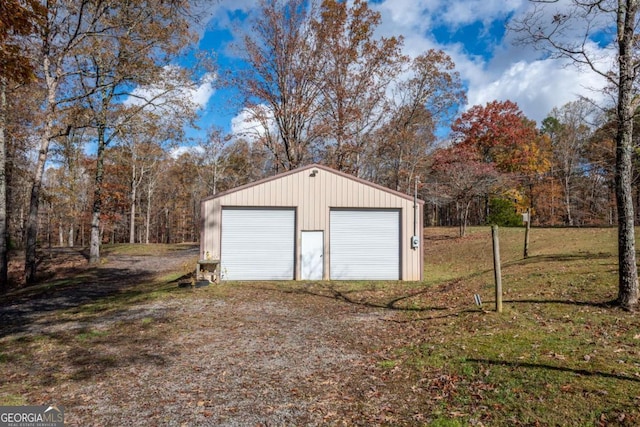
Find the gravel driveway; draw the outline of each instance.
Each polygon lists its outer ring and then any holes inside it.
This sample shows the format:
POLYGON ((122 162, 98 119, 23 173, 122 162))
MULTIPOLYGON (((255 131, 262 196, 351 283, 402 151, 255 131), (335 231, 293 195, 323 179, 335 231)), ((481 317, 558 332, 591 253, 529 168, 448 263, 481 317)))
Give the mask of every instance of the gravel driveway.
POLYGON ((0 305, 0 344, 4 349, 4 358, 12 360, 0 385, 11 396, 18 396, 29 404, 57 403, 65 407, 67 425, 183 425, 252 426, 317 425, 365 425, 394 423, 394 411, 410 403, 399 402, 388 384, 394 375, 393 370, 379 368, 398 329, 398 323, 392 321, 393 311, 351 303, 318 290, 312 283, 287 288, 271 284, 225 284, 193 289, 171 289, 166 296, 143 298, 136 294, 116 308, 102 305, 102 301, 135 290, 136 282, 147 280, 159 271, 178 269, 198 255, 192 248, 162 257, 113 257, 104 266, 89 274, 86 285, 44 294, 35 299, 19 299, 0 305))

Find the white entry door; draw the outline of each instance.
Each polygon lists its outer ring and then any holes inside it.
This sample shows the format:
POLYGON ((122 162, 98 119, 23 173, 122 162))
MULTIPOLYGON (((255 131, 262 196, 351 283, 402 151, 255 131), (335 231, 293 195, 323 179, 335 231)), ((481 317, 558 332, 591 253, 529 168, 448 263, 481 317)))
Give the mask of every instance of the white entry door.
POLYGON ((324 240, 324 236, 322 231, 302 231, 301 242, 301 280, 323 280, 323 262, 324 240))

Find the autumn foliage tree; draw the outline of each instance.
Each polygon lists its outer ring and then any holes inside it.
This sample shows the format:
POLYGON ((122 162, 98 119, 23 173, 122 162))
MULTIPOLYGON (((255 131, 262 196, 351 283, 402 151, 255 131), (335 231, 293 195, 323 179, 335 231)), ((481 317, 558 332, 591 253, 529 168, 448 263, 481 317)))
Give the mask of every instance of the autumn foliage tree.
POLYGON ((553 166, 554 176, 559 182, 562 192, 562 196, 565 224, 572 226, 575 222, 578 193, 577 189, 580 179, 584 174, 585 156, 592 131, 588 123, 587 116, 592 113, 593 105, 584 99, 563 105, 561 108, 554 108, 549 116, 543 122, 542 131, 550 137, 553 153, 553 166))
POLYGON ((40 195, 50 146, 56 139, 65 135, 69 128, 59 120, 66 106, 78 99, 78 94, 66 93, 66 89, 73 79, 82 73, 82 69, 74 68, 73 63, 82 50, 81 46, 86 43, 90 43, 90 39, 103 35, 103 28, 100 24, 101 18, 107 10, 102 2, 62 0, 45 4, 43 18, 38 24, 35 37, 31 40, 29 48, 33 50, 36 63, 36 73, 43 88, 43 93, 40 102, 41 123, 39 127, 38 144, 38 154, 33 172, 28 214, 25 229, 25 260, 24 279, 26 283, 33 283, 35 279, 37 260, 36 256, 39 216, 40 195))
POLYGON ((485 161, 477 150, 470 150, 463 145, 458 144, 453 146, 439 150, 434 154, 431 172, 428 177, 427 190, 428 196, 439 198, 446 202, 455 203, 460 236, 465 236, 470 206, 474 200, 498 190, 504 179, 493 163, 485 161))
POLYGON ((97 146, 97 163, 94 187, 90 253, 90 262, 95 263, 100 260, 100 223, 105 150, 120 134, 124 125, 141 115, 146 107, 164 104, 173 96, 181 82, 186 80, 181 69, 168 66, 168 61, 192 40, 187 19, 181 14, 183 8, 188 8, 190 3, 180 0, 167 2, 155 0, 138 0, 125 3, 117 2, 101 19, 100 27, 105 35, 96 39, 90 49, 84 50, 82 56, 77 55, 78 68, 85 70, 78 78, 85 113, 89 118, 86 124, 95 131, 97 146), (130 88, 136 85, 158 88, 147 96, 141 96, 130 88), (136 96, 141 102, 130 105, 123 105, 121 98, 136 96))
POLYGON ((374 176, 377 181, 399 191, 409 192, 416 177, 426 169, 430 154, 436 141, 435 130, 440 126, 444 126, 464 101, 465 97, 460 78, 450 57, 440 50, 429 50, 412 61, 407 71, 410 77, 397 83, 394 88, 387 115, 382 126, 376 133, 374 155, 368 159, 369 167, 377 170, 374 176))
POLYGON ((462 147, 477 151, 483 161, 495 164, 496 168, 503 172, 517 172, 527 170, 536 152, 530 147, 536 142, 537 134, 534 122, 528 119, 513 101, 492 101, 483 106, 476 105, 461 115, 452 125, 454 137, 462 147))
POLYGON ((29 52, 24 42, 24 38, 34 33, 38 24, 42 22, 44 7, 36 0, 19 1, 15 0, 7 0, 0 3, 0 291, 5 292, 8 279, 8 251, 9 247, 8 220, 8 175, 7 170, 8 146, 5 134, 8 123, 7 109, 8 105, 7 97, 8 87, 10 83, 19 85, 34 80, 35 76, 35 65, 29 56, 29 52))
POLYGON ((452 125, 453 136, 459 146, 477 153, 482 161, 493 164, 497 170, 519 180, 523 186, 520 191, 525 191, 532 186, 538 176, 542 175, 550 167, 548 144, 548 140, 538 132, 533 121, 527 118, 515 103, 511 101, 492 101, 483 106, 474 106, 459 117, 452 125))
POLYGON ((387 88, 396 78, 407 60, 401 53, 402 39, 394 37, 375 37, 374 32, 381 22, 380 14, 370 9, 366 1, 357 0, 352 3, 334 0, 324 0, 321 5, 320 16, 314 23, 314 34, 321 49, 320 53, 323 60, 323 71, 317 76, 321 86, 320 117, 324 125, 327 144, 325 148, 325 162, 334 168, 361 176, 364 156, 368 144, 388 113, 387 88))
MULTIPOLYGON (((243 136, 252 137, 266 147, 273 156, 277 170, 294 168, 312 161, 321 161, 337 169, 359 175, 364 175, 366 157, 373 154, 373 142, 376 133, 390 116, 387 90, 407 64, 407 58, 400 53, 402 40, 394 37, 375 37, 375 31, 380 23, 380 14, 372 10, 365 1, 346 2, 330 0, 314 1, 291 0, 287 1, 262 0, 259 14, 253 18, 253 32, 245 37, 241 47, 247 66, 235 72, 230 81, 243 95, 244 112, 251 129, 243 136)), ((447 65, 444 60, 431 68, 436 71, 442 64, 443 69, 433 77, 433 82, 439 78, 447 65)))
POLYGON ((169 1, 139 0, 124 2, 108 0, 60 0, 53 2, 39 2, 43 11, 41 20, 36 21, 35 35, 26 40, 26 48, 34 59, 37 79, 43 90, 39 96, 41 123, 37 125, 39 146, 33 172, 28 215, 26 220, 24 280, 28 283, 34 282, 37 264, 36 253, 39 222, 39 209, 43 179, 51 145, 68 136, 73 128, 91 128, 98 143, 98 150, 94 199, 94 234, 90 252, 92 261, 98 260, 101 176, 104 148, 117 132, 115 123, 122 123, 131 111, 123 112, 122 100, 136 85, 147 83, 158 74, 158 70, 190 40, 188 18, 181 13, 190 5, 187 1, 173 0, 169 1))
POLYGON ((299 166, 309 159, 311 147, 319 138, 316 127, 318 88, 317 78, 322 66, 322 60, 310 26, 310 11, 306 1, 298 0, 283 2, 275 0, 261 0, 260 12, 252 23, 252 33, 244 37, 241 50, 248 67, 240 69, 231 78, 231 84, 238 88, 243 97, 244 110, 249 121, 253 123, 253 128, 248 132, 271 152, 279 169, 289 170, 299 166))

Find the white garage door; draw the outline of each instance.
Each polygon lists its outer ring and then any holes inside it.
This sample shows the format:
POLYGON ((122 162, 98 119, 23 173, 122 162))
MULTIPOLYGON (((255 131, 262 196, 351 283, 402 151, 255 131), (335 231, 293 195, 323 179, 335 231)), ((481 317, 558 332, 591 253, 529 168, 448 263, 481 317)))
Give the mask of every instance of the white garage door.
POLYGON ((330 210, 330 274, 332 280, 400 280, 400 210, 330 210))
POLYGON ((269 209, 223 208, 222 213, 221 236, 221 267, 220 272, 224 280, 294 280, 294 261, 295 211, 291 209, 269 209))

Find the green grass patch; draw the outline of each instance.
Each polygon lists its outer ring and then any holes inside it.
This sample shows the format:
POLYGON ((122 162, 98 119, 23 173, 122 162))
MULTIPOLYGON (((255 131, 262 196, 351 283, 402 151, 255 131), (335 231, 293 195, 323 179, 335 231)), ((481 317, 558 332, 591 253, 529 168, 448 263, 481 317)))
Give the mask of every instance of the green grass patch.
POLYGON ((383 369, 387 370, 392 369, 397 366, 398 362, 399 361, 393 360, 383 360, 378 362, 378 366, 383 369))
POLYGON ((79 333, 75 336, 76 340, 83 342, 91 341, 96 339, 99 338, 107 337, 110 333, 108 331, 100 330, 90 330, 88 331, 84 331, 79 333))
POLYGON ((111 255, 146 255, 151 256, 166 255, 176 251, 183 250, 187 247, 195 245, 193 243, 177 244, 141 244, 137 243, 135 244, 105 244, 101 246, 101 257, 103 256, 107 257, 111 255))
POLYGON ((640 425, 640 317, 608 305, 617 296, 616 229, 531 229, 529 258, 523 259, 524 228, 499 228, 502 267, 503 313, 495 313, 493 259, 490 227, 472 227, 465 238, 457 238, 457 229, 426 229, 424 282, 281 282, 268 285, 284 292, 313 294, 353 304, 393 311, 404 328, 400 333, 413 337, 400 348, 394 348, 377 362, 378 368, 386 372, 401 372, 400 379, 388 385, 395 393, 412 399, 412 411, 420 413, 425 424, 446 426, 475 425, 509 426, 518 425, 640 425), (474 304, 473 294, 480 294, 484 303, 481 309, 474 304))
POLYGON ((84 283, 92 277, 89 275, 83 274, 79 274, 72 277, 48 281, 40 284, 32 285, 27 287, 14 289, 1 296, 0 295, 0 300, 7 299, 12 299, 20 297, 33 297, 37 295, 70 287, 80 285, 84 283))
POLYGON ((22 406, 30 404, 24 399, 24 397, 18 394, 8 393, 0 393, 0 406, 22 406))
POLYGON ((426 281, 436 294, 441 278, 448 275, 449 307, 457 311, 456 315, 425 327, 429 332, 420 346, 405 346, 405 365, 417 381, 426 377, 442 378, 436 404, 426 398, 423 402, 425 412, 444 409, 443 415, 433 419, 433 426, 461 422, 466 425, 479 421, 489 425, 640 425, 640 351, 640 320, 636 314, 628 313, 606 305, 616 297, 617 285, 615 229, 532 229, 530 258, 522 259, 524 236, 522 229, 499 229, 503 267, 504 313, 493 313, 492 245, 489 228, 477 228, 470 237, 435 240, 433 248, 426 247, 425 268, 426 281), (470 300, 473 293, 481 293, 485 302, 484 311, 474 310, 470 300), (465 414, 454 418, 445 414, 465 414))

